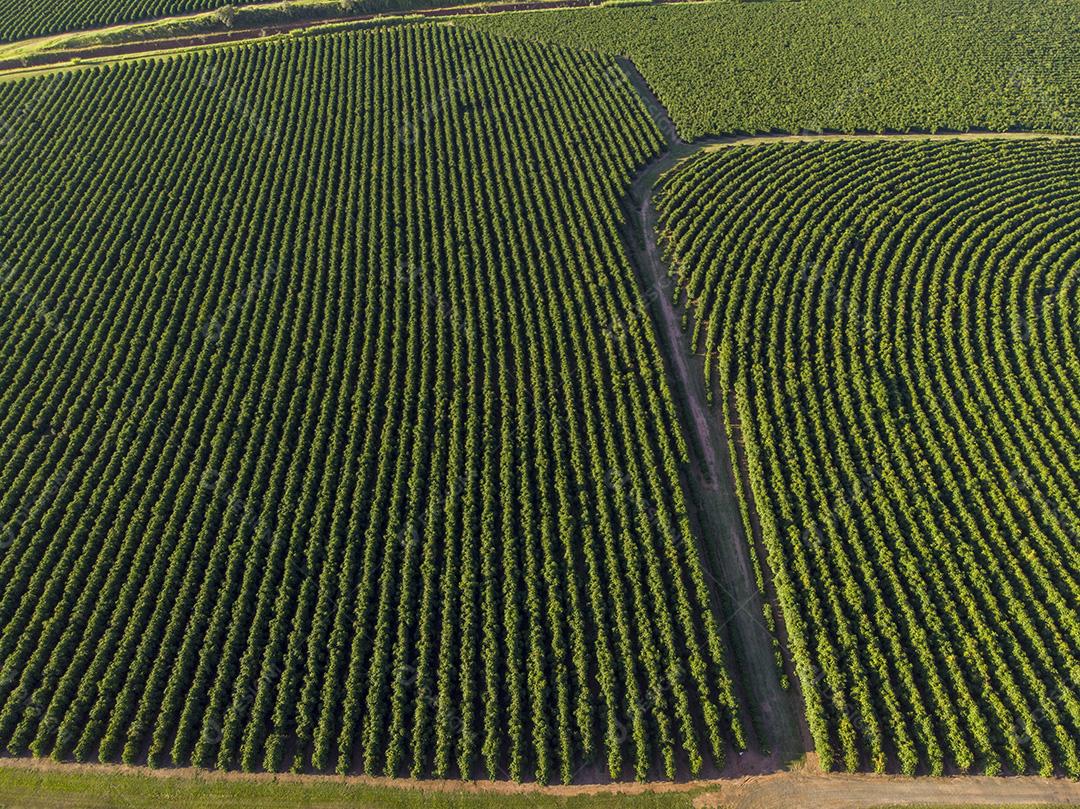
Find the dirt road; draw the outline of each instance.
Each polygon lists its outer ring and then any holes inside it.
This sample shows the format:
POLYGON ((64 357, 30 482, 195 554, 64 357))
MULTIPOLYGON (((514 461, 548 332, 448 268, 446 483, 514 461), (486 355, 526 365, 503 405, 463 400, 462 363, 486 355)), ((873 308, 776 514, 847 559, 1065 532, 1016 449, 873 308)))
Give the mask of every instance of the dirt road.
MULTIPOLYGON (((68 62, 75 58, 85 61, 136 55, 153 55, 175 49, 234 43, 276 35, 315 26, 376 21, 382 18, 407 15, 416 18, 433 18, 543 9, 575 8, 598 5, 600 0, 528 0, 519 2, 421 8, 398 11, 386 11, 286 21, 178 37, 156 38, 84 48, 39 52, 25 58, 16 58, 0 61, 0 71, 21 71, 33 68, 44 68, 68 62)), ((205 11, 193 14, 176 16, 177 21, 193 17, 203 16, 205 11)))
POLYGON ((723 807, 727 809, 857 809, 884 805, 897 806, 914 804, 939 806, 1080 805, 1080 784, 1070 781, 1032 777, 1010 778, 979 776, 924 778, 836 774, 827 775, 796 772, 750 778, 724 785, 694 797, 694 807, 723 807))
POLYGON ((702 357, 690 355, 681 326, 681 315, 676 309, 673 282, 662 262, 655 236, 656 214, 653 205, 653 190, 663 174, 704 147, 705 143, 688 144, 681 140, 666 111, 643 78, 628 60, 619 60, 668 142, 666 150, 640 171, 629 192, 636 220, 628 240, 632 259, 644 284, 646 301, 655 320, 665 359, 690 432, 691 462, 691 501, 696 503, 699 534, 705 542, 702 548, 722 609, 722 618, 733 644, 742 704, 758 748, 768 752, 771 768, 782 768, 804 756, 809 736, 800 726, 802 714, 796 693, 782 689, 773 651, 772 636, 763 617, 764 599, 757 586, 732 477, 733 466, 720 422, 707 404, 702 357))
POLYGON ((1080 140, 1080 135, 1074 135, 1020 131, 991 132, 987 131, 968 131, 963 132, 913 133, 858 133, 852 134, 834 133, 786 134, 751 135, 706 138, 695 142, 696 148, 692 152, 703 151, 709 152, 736 146, 750 146, 780 143, 793 143, 843 141, 873 142, 878 141, 924 141, 1019 140, 1080 140))
MULTIPOLYGON (((106 62, 122 58, 159 55, 173 50, 234 43, 288 33, 312 27, 340 24, 372 22, 405 18, 436 20, 449 17, 543 10, 584 8, 600 6, 604 0, 520 0, 439 6, 436 1, 429 7, 315 17, 256 24, 225 30, 173 37, 160 37, 88 47, 35 52, 27 56, 0 60, 0 73, 24 74, 29 75, 65 64, 74 59, 84 62, 106 62)), ((135 22, 127 25, 137 26, 142 23, 176 21, 205 16, 206 12, 135 22)), ((103 31, 124 26, 110 26, 103 29, 90 29, 50 35, 34 39, 47 40, 62 36, 103 31)), ((701 2, 705 0, 652 0, 654 4, 701 2)), ((262 6, 273 8, 277 3, 244 4, 243 9, 262 6)))

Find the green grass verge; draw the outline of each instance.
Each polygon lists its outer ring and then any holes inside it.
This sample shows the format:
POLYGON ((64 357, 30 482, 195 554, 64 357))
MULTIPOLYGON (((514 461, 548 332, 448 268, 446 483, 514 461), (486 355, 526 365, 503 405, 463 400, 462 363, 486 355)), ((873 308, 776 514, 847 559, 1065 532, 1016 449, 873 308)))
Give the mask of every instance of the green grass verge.
POLYGON ((50 809, 57 806, 66 809, 144 809, 258 809, 285 807, 330 809, 334 807, 386 807, 390 809, 483 809, 487 807, 515 806, 527 809, 683 809, 691 806, 692 793, 597 794, 568 796, 539 792, 505 794, 488 792, 428 790, 409 786, 377 786, 343 781, 329 777, 324 780, 299 782, 287 780, 224 780, 213 776, 201 777, 142 775, 119 770, 114 774, 57 769, 40 771, 0 766, 0 809, 50 809))

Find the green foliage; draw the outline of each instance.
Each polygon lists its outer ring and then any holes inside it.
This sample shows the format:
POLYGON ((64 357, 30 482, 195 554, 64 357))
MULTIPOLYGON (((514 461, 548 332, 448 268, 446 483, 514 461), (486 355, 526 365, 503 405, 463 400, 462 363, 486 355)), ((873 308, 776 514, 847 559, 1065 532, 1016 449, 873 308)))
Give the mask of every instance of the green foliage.
POLYGON ((74 758, 278 770, 283 768, 569 780, 596 758, 616 777, 672 774, 676 755, 697 768, 743 743, 723 652, 678 476, 685 450, 659 357, 618 232, 620 201, 634 169, 656 153, 662 138, 613 59, 443 27, 416 26, 230 48, 0 85, 0 112, 29 117, 0 142, 3 280, 0 298, 0 526, 0 739, 10 751, 74 758))
POLYGON ((159 809, 164 806, 177 809, 343 809, 355 807, 378 807, 382 809, 501 809, 523 803, 535 809, 692 809, 699 791, 589 792, 566 796, 539 788, 515 794, 497 787, 489 791, 440 788, 403 782, 392 785, 376 785, 322 778, 299 781, 265 777, 246 779, 180 773, 147 774, 125 771, 78 772, 71 768, 35 769, 8 765, 0 767, 0 806, 40 809, 114 809, 119 805, 129 809, 159 809))
POLYGON ((1080 701, 1075 678, 1080 654, 1080 410, 1080 307, 1080 141, 810 143, 728 148, 699 156, 667 178, 658 197, 662 242, 693 316, 692 345, 707 355, 706 372, 719 390, 726 428, 743 436, 753 495, 817 751, 824 769, 977 770, 1080 774, 1080 701))
POLYGON ((801 131, 1023 129, 1080 132, 1080 0, 805 0, 801 2, 698 3, 637 8, 574 9, 465 19, 459 23, 483 30, 630 56, 662 101, 685 139, 735 132, 801 131))
POLYGON ((231 5, 223 5, 215 10, 213 18, 227 29, 231 29, 236 19, 237 12, 235 7, 231 5))

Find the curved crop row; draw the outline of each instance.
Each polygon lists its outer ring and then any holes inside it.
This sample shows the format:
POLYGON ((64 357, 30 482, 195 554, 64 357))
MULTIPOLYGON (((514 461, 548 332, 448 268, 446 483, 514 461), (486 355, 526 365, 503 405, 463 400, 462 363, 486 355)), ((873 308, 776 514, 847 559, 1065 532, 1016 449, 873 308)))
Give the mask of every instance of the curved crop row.
POLYGON ((1080 440, 1080 321, 1076 304, 1080 270, 1080 145, 1072 141, 806 143, 723 149, 694 159, 667 178, 658 195, 661 239, 693 320, 692 344, 710 357, 706 366, 728 430, 744 436, 753 498, 787 627, 816 750, 825 769, 971 770, 1080 774, 1080 440))

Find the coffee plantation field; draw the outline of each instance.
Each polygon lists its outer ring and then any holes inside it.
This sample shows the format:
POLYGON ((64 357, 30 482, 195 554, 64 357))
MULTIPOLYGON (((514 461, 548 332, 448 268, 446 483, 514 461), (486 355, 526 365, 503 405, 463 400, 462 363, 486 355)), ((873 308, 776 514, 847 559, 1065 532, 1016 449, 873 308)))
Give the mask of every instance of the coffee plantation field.
POLYGON ((1080 544, 1080 344, 1080 141, 832 142, 725 148, 693 158, 664 180, 659 192, 660 238, 692 320, 691 347, 707 355, 705 368, 729 437, 745 447, 741 491, 750 533, 760 532, 779 598, 816 752, 824 769, 898 769, 904 773, 958 771, 1080 774, 1080 544))
POLYGON ((0 809, 7 806, 607 806, 858 809, 895 805, 1080 805, 1080 0, 537 0, 294 0, 223 7, 215 0, 0 0, 0 809))
POLYGON ((965 130, 974 128, 1080 132, 1080 0, 761 0, 505 14, 464 20, 460 23, 487 31, 630 56, 654 89, 685 139, 736 132, 965 130))
POLYGON ((745 744, 711 584, 701 563, 679 475, 687 451, 654 339, 616 230, 619 201, 635 169, 659 149, 660 134, 621 69, 609 58, 445 28, 416 26, 227 49, 1 85, 0 112, 23 119, 0 146, 3 279, 0 380, 0 523, 6 527, 0 561, 0 737, 9 753, 200 766, 569 780, 584 766, 641 779, 714 766, 745 744))

